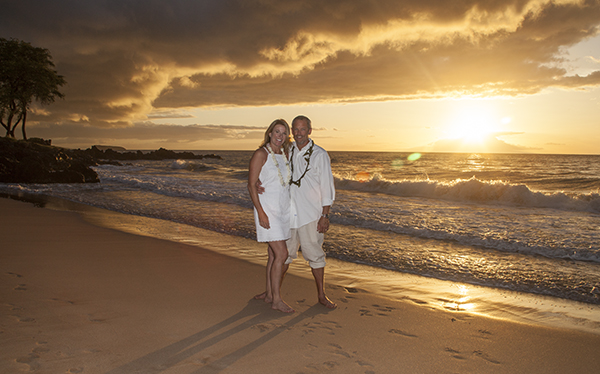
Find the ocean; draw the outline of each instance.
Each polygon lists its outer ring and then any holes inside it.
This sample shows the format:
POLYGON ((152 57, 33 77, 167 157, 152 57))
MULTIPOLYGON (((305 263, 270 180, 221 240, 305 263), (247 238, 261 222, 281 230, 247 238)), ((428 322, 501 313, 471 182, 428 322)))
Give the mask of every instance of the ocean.
MULTIPOLYGON (((349 292, 355 287, 378 287, 394 296, 454 309, 485 313, 502 310, 509 314, 528 314, 532 319, 547 318, 552 313, 600 331, 600 155, 476 154, 351 152, 329 152, 336 184, 336 199, 331 212, 331 227, 326 237, 325 249, 332 266, 326 275, 346 277, 349 292), (481 297, 493 291, 497 295, 485 302, 481 297), (584 316, 576 315, 575 310, 583 311, 584 316), (529 301, 523 306, 523 294, 529 301)), ((165 238, 203 244, 199 230, 242 240, 255 238, 252 206, 247 190, 248 165, 252 151, 193 151, 197 154, 218 154, 222 159, 142 161, 123 162, 122 166, 104 165, 95 168, 101 180, 98 184, 60 184, 38 185, 0 184, 1 194, 45 201, 66 201, 88 207, 99 208, 130 219, 104 219, 117 228, 132 227, 138 233, 165 238)), ((249 252, 225 247, 229 255, 264 261, 266 252, 249 252)))

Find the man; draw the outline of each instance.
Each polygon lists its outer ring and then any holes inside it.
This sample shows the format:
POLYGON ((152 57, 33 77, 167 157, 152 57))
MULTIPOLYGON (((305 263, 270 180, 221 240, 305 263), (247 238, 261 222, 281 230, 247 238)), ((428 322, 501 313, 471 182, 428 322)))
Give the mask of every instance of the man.
POLYGON ((337 307, 326 295, 324 291, 324 280, 325 254, 322 248, 324 240, 324 234, 329 228, 329 212, 335 198, 335 188, 329 157, 326 151, 309 138, 312 132, 311 120, 305 116, 299 115, 292 121, 292 133, 295 141, 290 152, 290 158, 292 177, 290 188, 291 200, 291 238, 287 241, 288 257, 284 266, 284 272, 288 269, 289 265, 297 256, 298 249, 301 248, 304 259, 309 262, 316 284, 319 302, 328 308, 333 309, 337 307))

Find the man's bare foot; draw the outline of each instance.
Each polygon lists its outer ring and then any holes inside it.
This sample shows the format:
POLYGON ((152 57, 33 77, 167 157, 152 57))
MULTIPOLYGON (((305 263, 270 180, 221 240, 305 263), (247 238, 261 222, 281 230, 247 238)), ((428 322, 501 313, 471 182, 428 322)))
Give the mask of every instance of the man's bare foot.
POLYGON ((267 303, 271 303, 272 302, 272 298, 271 297, 267 297, 267 293, 265 292, 263 292, 263 293, 255 295, 254 298, 255 299, 259 300, 263 300, 267 303))
POLYGON ((281 302, 274 302, 271 307, 275 310, 278 310, 285 313, 292 313, 296 311, 283 301, 279 301, 281 302))
POLYGON ((329 309, 333 309, 337 308, 337 304, 336 304, 329 299, 325 294, 323 297, 319 297, 319 303, 323 305, 329 309))

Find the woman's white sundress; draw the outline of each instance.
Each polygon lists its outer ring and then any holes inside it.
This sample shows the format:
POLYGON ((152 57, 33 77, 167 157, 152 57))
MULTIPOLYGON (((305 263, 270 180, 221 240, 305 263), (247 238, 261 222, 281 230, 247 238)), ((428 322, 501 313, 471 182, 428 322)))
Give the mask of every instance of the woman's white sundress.
POLYGON ((262 194, 259 194, 259 200, 263 209, 267 215, 269 220, 270 228, 266 229, 260 226, 256 208, 254 208, 254 215, 258 242, 267 242, 285 240, 290 239, 290 205, 289 178, 288 171, 286 165, 287 160, 285 154, 275 154, 279 167, 282 176, 286 182, 284 187, 281 184, 278 171, 272 156, 269 152, 267 159, 260 172, 259 178, 265 190, 262 194))

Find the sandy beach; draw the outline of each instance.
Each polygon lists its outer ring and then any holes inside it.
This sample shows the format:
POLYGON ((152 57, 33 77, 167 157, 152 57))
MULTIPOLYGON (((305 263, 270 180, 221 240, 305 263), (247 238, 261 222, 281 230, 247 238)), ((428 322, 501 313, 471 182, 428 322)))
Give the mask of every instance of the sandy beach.
POLYGON ((600 366, 600 335, 573 330, 536 326, 464 313, 453 313, 405 301, 392 300, 373 293, 328 283, 327 294, 340 307, 331 311, 318 304, 313 280, 289 274, 283 284, 283 297, 297 311, 290 315, 271 310, 266 303, 251 298, 264 288, 264 267, 195 246, 131 234, 92 225, 75 213, 38 208, 29 203, 2 198, 0 202, 0 279, 1 318, 0 327, 0 373, 34 372, 39 373, 316 373, 325 372, 354 373, 597 373, 600 366))

